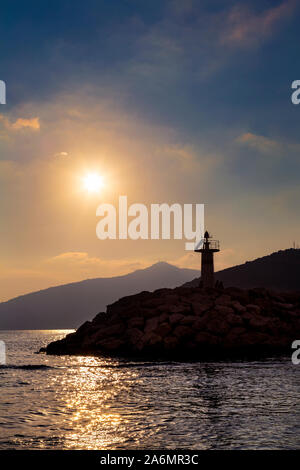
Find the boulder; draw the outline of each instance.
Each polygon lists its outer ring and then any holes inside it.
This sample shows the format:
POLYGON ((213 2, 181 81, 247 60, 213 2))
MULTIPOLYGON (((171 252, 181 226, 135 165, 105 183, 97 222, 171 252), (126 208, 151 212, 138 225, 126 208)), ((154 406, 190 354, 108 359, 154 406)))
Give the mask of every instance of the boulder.
POLYGON ((137 345, 141 340, 143 338, 144 334, 141 330, 135 327, 136 328, 131 328, 127 330, 126 335, 127 340, 128 338, 129 343, 133 345, 137 345))
POLYGON ((191 310, 195 315, 200 316, 205 312, 210 309, 213 305, 213 303, 212 302, 208 302, 194 301, 192 302, 191 303, 191 310))
POLYGON ((260 314, 261 310, 261 308, 257 305, 251 304, 247 304, 246 307, 247 311, 251 313, 258 314, 260 314))
POLYGON ((184 325, 193 325, 195 322, 197 317, 194 315, 187 315, 185 316, 181 319, 180 323, 184 325))
POLYGON ((153 317, 156 317, 160 311, 160 309, 151 308, 153 309, 147 308, 143 308, 141 312, 141 316, 145 319, 153 317))
POLYGON ((232 307, 236 312, 240 314, 246 312, 246 307, 242 305, 239 301, 233 301, 232 303, 231 301, 230 307, 232 307))
POLYGON ((161 323, 168 322, 169 318, 169 315, 166 313, 162 313, 159 317, 159 322, 161 323))
POLYGON ((177 338, 173 336, 166 336, 163 341, 165 350, 167 351, 171 351, 177 349, 179 345, 179 342, 177 338))
POLYGON ((227 321, 230 326, 239 326, 243 325, 243 320, 241 316, 233 313, 232 313, 228 315, 227 316, 227 321))
POLYGON ((225 338, 224 345, 225 343, 226 347, 232 348, 242 344, 243 341, 242 336, 246 333, 246 329, 242 327, 234 327, 228 331, 228 333, 225 338))
POLYGON ((159 323, 159 317, 153 317, 148 319, 147 319, 145 324, 144 331, 146 333, 148 333, 152 331, 156 330, 157 327, 159 323))
POLYGON ((174 325, 179 323, 184 317, 184 315, 179 313, 174 313, 169 316, 169 321, 171 325, 174 325))
POLYGON ((191 305, 187 303, 182 303, 181 305, 175 304, 177 305, 168 305, 168 313, 172 315, 173 314, 181 314, 181 315, 190 313, 191 309, 191 305))
POLYGON ((183 325, 179 325, 174 329, 173 334, 174 336, 180 340, 183 339, 193 336, 194 332, 195 331, 191 328, 187 326, 183 325))
POLYGON ((250 319, 249 324, 249 325, 253 328, 260 330, 266 328, 266 327, 269 323, 269 320, 266 318, 259 316, 254 316, 250 319))
POLYGON ((116 338, 109 338, 107 339, 103 339, 100 341, 96 343, 96 347, 99 347, 105 351, 117 351, 121 349, 124 345, 124 341, 121 340, 116 338))
POLYGON ((216 304, 214 308, 217 311, 222 315, 226 316, 234 313, 234 310, 230 307, 227 305, 216 304))
POLYGON ((274 305, 280 309, 283 310, 289 310, 293 308, 295 306, 292 304, 277 302, 275 302, 274 305))
POLYGON ((217 346, 219 343, 219 341, 217 337, 211 334, 204 332, 200 332, 202 333, 197 333, 195 337, 194 338, 195 341, 198 346, 217 346))
POLYGON ((145 334, 143 338, 144 344, 149 347, 149 346, 151 347, 158 346, 162 344, 162 337, 157 334, 153 332, 148 332, 150 333, 145 334))
POLYGON ((231 296, 226 294, 224 294, 216 298, 215 303, 217 305, 225 306, 226 305, 231 303, 231 296))
POLYGON ((170 334, 172 330, 172 328, 169 323, 165 322, 162 323, 161 322, 157 328, 156 327, 155 333, 162 337, 163 338, 170 334))
POLYGON ((143 328, 144 326, 145 321, 143 317, 133 317, 128 320, 128 327, 131 328, 137 327, 138 328, 143 328))
POLYGON ((229 331, 230 327, 227 321, 223 318, 224 319, 220 319, 217 317, 213 317, 207 322, 206 329, 207 331, 218 336, 223 336, 229 331))

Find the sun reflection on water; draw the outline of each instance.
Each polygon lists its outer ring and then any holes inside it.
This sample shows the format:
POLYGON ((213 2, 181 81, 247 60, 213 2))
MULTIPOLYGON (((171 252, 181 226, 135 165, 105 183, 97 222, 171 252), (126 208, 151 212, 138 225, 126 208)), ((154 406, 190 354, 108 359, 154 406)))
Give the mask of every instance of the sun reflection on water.
POLYGON ((53 340, 63 336, 62 332, 6 332, 4 339, 10 352, 10 362, 14 366, 0 370, 1 380, 0 416, 1 420, 0 449, 161 449, 186 448, 190 449, 269 448, 299 448, 299 406, 297 399, 299 387, 299 377, 290 361, 282 360, 257 363, 143 363, 104 358, 33 355, 36 350, 53 340), (34 365, 34 368, 23 367, 24 363, 34 365))
MULTIPOLYGON (((57 397, 65 409, 63 424, 65 428, 72 430, 67 436, 64 445, 73 447, 73 443, 76 439, 84 442, 84 448, 105 448, 110 443, 119 443, 125 439, 120 437, 126 428, 129 421, 126 415, 134 413, 134 408, 124 408, 122 396, 128 396, 131 388, 141 382, 136 371, 128 369, 121 376, 117 361, 105 361, 90 357, 76 357, 73 366, 64 376, 60 377, 60 385, 57 397)), ((57 378, 54 378, 54 387, 57 387, 57 378)))

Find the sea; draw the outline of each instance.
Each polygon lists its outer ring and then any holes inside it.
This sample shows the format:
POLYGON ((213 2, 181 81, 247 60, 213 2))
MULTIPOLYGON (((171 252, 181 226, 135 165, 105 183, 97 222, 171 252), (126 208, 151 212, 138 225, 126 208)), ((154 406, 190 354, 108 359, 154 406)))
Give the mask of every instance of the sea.
POLYGON ((271 357, 261 361, 177 362, 166 361, 140 362, 123 359, 109 359, 104 357, 54 356, 36 354, 39 349, 52 341, 63 337, 72 330, 45 330, 41 331, 0 331, 0 339, 6 344, 6 364, 0 367, 0 449, 94 449, 103 450, 126 449, 187 449, 191 450, 218 449, 300 449, 300 366, 293 365, 290 357, 271 357))

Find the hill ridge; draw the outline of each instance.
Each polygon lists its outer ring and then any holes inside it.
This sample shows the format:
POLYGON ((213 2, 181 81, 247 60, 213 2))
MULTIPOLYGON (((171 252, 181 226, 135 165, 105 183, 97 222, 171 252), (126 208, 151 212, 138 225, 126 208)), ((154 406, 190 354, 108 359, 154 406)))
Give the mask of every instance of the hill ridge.
MULTIPOLYGON (((215 275, 216 279, 222 281, 225 287, 233 286, 241 288, 248 288, 261 287, 281 291, 285 291, 300 290, 300 249, 290 248, 285 250, 281 250, 250 261, 218 271, 215 275)), ((184 285, 188 287, 194 287, 198 285, 200 277, 184 285)))

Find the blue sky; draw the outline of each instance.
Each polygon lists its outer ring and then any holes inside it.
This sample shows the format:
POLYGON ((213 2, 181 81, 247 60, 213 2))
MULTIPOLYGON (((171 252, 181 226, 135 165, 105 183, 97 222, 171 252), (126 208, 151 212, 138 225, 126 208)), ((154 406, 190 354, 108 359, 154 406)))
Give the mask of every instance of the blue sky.
MULTIPOLYGON (((115 197, 118 191, 130 194, 141 202, 158 201, 206 203, 207 222, 223 242, 224 251, 219 258, 219 268, 289 246, 299 235, 299 131, 300 107, 291 104, 291 82, 300 78, 299 61, 299 0, 265 1, 198 1, 76 0, 2 1, 0 18, 1 60, 0 77, 7 85, 7 105, 1 107, 0 131, 2 214, 6 228, 2 233, 3 260, 5 273, 9 264, 14 272, 5 280, 8 290, 15 275, 20 276, 18 293, 26 283, 27 290, 68 279, 62 271, 47 271, 43 263, 62 254, 85 253, 95 270, 106 272, 105 263, 115 259, 115 275, 140 262, 145 265, 160 259, 166 259, 179 265, 195 267, 195 260, 178 251, 178 244, 125 247, 127 264, 123 261, 124 246, 104 248, 90 234, 95 221, 93 204, 89 201, 85 222, 86 230, 75 236, 68 202, 59 217, 54 209, 57 200, 49 201, 55 178, 60 181, 62 169, 57 167, 47 194, 45 182, 53 165, 52 156, 65 152, 70 158, 63 170, 65 178, 82 165, 101 165, 114 181, 122 182, 107 197, 115 197), (43 232, 38 222, 38 213, 50 210, 51 228, 43 232), (55 245, 49 238, 55 239, 54 227, 60 227, 62 235, 55 245), (34 177, 42 184, 35 188, 27 182, 34 177), (20 238, 18 225, 23 223, 25 234, 20 238), (253 229, 262 235, 253 242, 253 229), (31 245, 34 237, 38 240, 39 249, 31 245), (67 218, 69 224, 64 227, 63 220, 67 218)), ((88 262, 85 272, 73 267, 74 280, 88 275, 88 262)))

